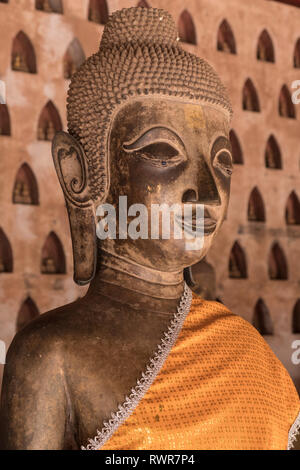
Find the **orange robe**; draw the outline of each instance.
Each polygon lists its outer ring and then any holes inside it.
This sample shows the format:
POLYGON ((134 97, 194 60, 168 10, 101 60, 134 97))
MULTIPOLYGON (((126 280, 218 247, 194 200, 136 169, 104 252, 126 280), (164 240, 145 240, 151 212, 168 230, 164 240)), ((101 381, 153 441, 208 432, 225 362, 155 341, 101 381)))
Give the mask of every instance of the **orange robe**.
POLYGON ((248 450, 287 449, 289 436, 291 441, 300 424, 300 412, 299 396, 287 371, 258 332, 245 320, 229 311, 226 307, 217 302, 205 301, 194 294, 190 310, 183 322, 176 340, 149 388, 139 399, 131 396, 128 403, 138 401, 128 415, 126 409, 120 407, 122 419, 116 414, 88 447, 92 449, 111 450, 166 450, 239 449, 248 450))

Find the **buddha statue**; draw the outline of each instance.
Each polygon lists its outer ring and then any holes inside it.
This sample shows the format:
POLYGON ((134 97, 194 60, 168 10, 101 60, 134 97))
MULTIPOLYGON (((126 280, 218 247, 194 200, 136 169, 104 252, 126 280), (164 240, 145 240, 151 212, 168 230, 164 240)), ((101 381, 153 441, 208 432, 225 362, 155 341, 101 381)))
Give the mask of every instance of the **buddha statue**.
POLYGON ((52 11, 53 13, 53 10, 50 4, 49 0, 44 0, 43 5, 43 11, 51 13, 52 11))
POLYGON ((13 202, 16 204, 32 204, 32 200, 28 183, 25 181, 17 180, 14 188, 13 195, 13 202))
POLYGON ((42 264, 41 271, 43 274, 53 274, 57 273, 57 270, 54 259, 50 257, 46 257, 46 258, 42 260, 42 264))
POLYGON ((254 200, 251 198, 248 205, 248 220, 251 221, 258 221, 258 219, 255 206, 254 200))
POLYGON ((273 169, 277 167, 276 162, 276 160, 274 150, 271 143, 269 142, 268 141, 266 148, 265 156, 266 166, 267 168, 271 168, 273 169))
POLYGON ((46 133, 46 139, 44 140, 52 141, 54 137, 56 132, 55 129, 53 122, 50 120, 49 119, 46 133))
POLYGON ((38 131, 38 135, 37 136, 38 140, 42 140, 43 141, 47 140, 47 127, 45 122, 44 121, 41 123, 39 123, 38 131))
POLYGON ((77 70, 77 68, 75 63, 71 57, 67 55, 67 56, 64 61, 64 78, 69 80, 72 76, 77 70))
POLYGON ((221 227, 228 205, 232 164, 229 138, 231 107, 227 93, 215 71, 205 61, 181 49, 173 18, 164 10, 138 7, 117 11, 110 16, 103 33, 99 51, 87 60, 72 77, 68 95, 68 133, 60 132, 53 139, 52 150, 56 170, 66 201, 73 245, 74 279, 79 285, 89 284, 87 295, 43 315, 28 324, 16 335, 7 353, 2 392, 0 418, 0 447, 4 449, 217 449, 286 448, 295 442, 298 423, 299 397, 288 374, 259 334, 250 324, 218 302, 208 301, 192 293, 185 281, 190 268, 204 258, 221 227), (175 208, 167 237, 162 222, 149 237, 153 207, 162 206, 159 221, 173 204, 175 208), (189 208, 191 217, 188 221, 178 218, 177 207, 189 208), (112 207, 117 215, 113 224, 108 216, 112 207), (184 229, 182 238, 175 236, 177 225, 184 229), (123 219, 125 202, 129 209, 123 219))
POLYGON ((16 53, 13 58, 13 64, 12 66, 13 70, 18 71, 24 72, 28 73, 29 71, 24 54, 20 53, 16 53))
POLYGON ((22 181, 17 180, 14 188, 13 195, 13 201, 16 205, 17 204, 22 202, 22 197, 23 185, 22 181))
POLYGON ((23 183, 22 194, 22 202, 23 204, 27 204, 29 205, 33 203, 32 200, 30 192, 30 188, 27 182, 25 182, 23 183))

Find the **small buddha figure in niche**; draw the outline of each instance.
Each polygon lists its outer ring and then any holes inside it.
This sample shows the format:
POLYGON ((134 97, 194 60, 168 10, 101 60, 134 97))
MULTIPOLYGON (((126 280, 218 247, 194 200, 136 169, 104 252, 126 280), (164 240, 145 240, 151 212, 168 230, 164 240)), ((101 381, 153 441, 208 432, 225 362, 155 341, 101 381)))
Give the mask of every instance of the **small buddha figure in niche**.
POLYGON ((288 115, 288 109, 286 101, 283 97, 280 97, 279 104, 279 112, 280 116, 287 117, 288 115))
POLYGON ((52 12, 53 10, 49 2, 49 0, 44 0, 43 3, 43 11, 48 12, 52 12))
POLYGON ((266 61, 267 59, 267 52, 266 47, 261 39, 258 44, 257 51, 257 59, 262 61, 266 61))
POLYGON ((38 129, 38 140, 51 141, 52 141, 54 137, 56 132, 55 129, 53 122, 49 119, 50 120, 44 120, 40 125, 38 129))
POLYGON ((71 79, 72 75, 77 71, 77 69, 76 65, 72 59, 68 57, 66 57, 64 61, 64 78, 67 79, 71 79))
POLYGON ((222 34, 221 36, 218 40, 217 49, 220 51, 227 53, 231 53, 231 49, 229 44, 223 36, 222 34))
POLYGON ((13 70, 28 73, 29 71, 26 61, 23 54, 19 53, 16 53, 13 58, 12 61, 12 66, 13 70))
POLYGON ((52 141, 56 133, 55 128, 52 121, 50 119, 48 122, 48 126, 46 132, 46 139, 44 140, 52 141))
POLYGON ((290 207, 289 206, 286 210, 286 223, 289 225, 296 225, 297 223, 294 210, 290 207))
POLYGON ((231 252, 229 263, 229 274, 230 278, 241 278, 243 277, 241 271, 238 266, 236 256, 232 253, 231 252))
POLYGON ((245 87, 243 93, 243 109, 249 111, 253 111, 253 102, 251 94, 249 87, 245 87))
MULTIPOLYGON (((218 76, 206 61, 181 49, 173 18, 164 10, 138 7, 120 10, 112 14, 104 29, 99 51, 87 60, 72 77, 68 98, 68 133, 59 132, 54 138, 52 151, 56 169, 67 204, 73 247, 75 281, 80 284, 90 283, 87 294, 76 301, 40 316, 17 334, 7 354, 1 402, 0 447, 7 449, 216 449, 267 449, 292 447, 296 437, 292 427, 299 412, 299 398, 290 377, 259 334, 251 325, 219 303, 205 300, 193 293, 186 283, 184 272, 204 258, 221 227, 228 205, 232 160, 229 138, 231 107, 227 93, 218 76), (170 236, 163 238, 160 225, 157 237, 124 237, 124 227, 117 217, 115 227, 116 236, 98 238, 99 207, 119 209, 121 196, 126 196, 129 209, 141 203, 150 217, 154 205, 190 207, 192 219, 184 228, 190 230, 199 223, 197 208, 201 208, 201 245, 190 243, 185 229, 183 238, 175 238, 176 216, 172 218, 170 236)), ((129 227, 131 214, 129 210, 125 228, 129 227)))
POLYGON ((54 259, 50 257, 48 257, 44 259, 43 258, 42 263, 41 272, 44 274, 55 274, 57 271, 54 259))
POLYGON ((30 193, 30 189, 28 185, 25 181, 17 181, 14 188, 13 197, 13 202, 16 204, 32 204, 31 194, 30 193))
POLYGON ((36 7, 37 9, 45 12, 49 12, 50 13, 54 11, 49 1, 50 0, 40 0, 36 1, 36 7))
POLYGON ((269 278, 272 280, 280 279, 278 271, 278 268, 275 260, 272 259, 270 262, 269 267, 269 278))
POLYGON ((4 260, 1 255, 1 252, 0 254, 0 273, 4 273, 6 271, 5 267, 4 260))
POLYGON ((268 142, 267 145, 265 156, 266 166, 267 168, 271 168, 273 169, 277 167, 275 157, 273 148, 270 142, 268 142))
POLYGON ((256 212, 255 203, 253 199, 251 198, 249 202, 248 211, 248 220, 251 221, 257 221, 258 219, 256 212))
POLYGON ((88 18, 90 22, 91 21, 96 23, 100 23, 100 16, 95 9, 90 7, 89 12, 88 18))
POLYGON ((39 126, 38 129, 38 140, 47 140, 47 132, 44 126, 39 126))

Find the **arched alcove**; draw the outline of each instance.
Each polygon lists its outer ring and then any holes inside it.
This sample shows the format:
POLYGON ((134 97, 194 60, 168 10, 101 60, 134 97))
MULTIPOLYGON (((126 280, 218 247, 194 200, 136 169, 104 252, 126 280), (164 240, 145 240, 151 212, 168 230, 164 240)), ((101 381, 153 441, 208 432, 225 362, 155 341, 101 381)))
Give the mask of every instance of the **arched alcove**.
POLYGON ((250 78, 248 78, 245 83, 243 89, 242 100, 243 110, 255 112, 259 112, 260 110, 259 98, 253 83, 250 78))
POLYGON ((273 335, 274 333, 273 323, 268 309, 265 303, 262 299, 259 299, 256 304, 254 310, 253 321, 252 323, 254 327, 258 330, 261 335, 273 335))
POLYGON ((295 69, 296 68, 300 68, 300 39, 299 37, 296 43, 294 51, 294 55, 293 60, 295 69))
POLYGON ((22 31, 20 31, 13 40, 11 64, 12 70, 17 71, 29 73, 35 73, 37 72, 35 51, 31 42, 27 35, 22 31))
POLYGON ((17 320, 16 328, 17 332, 24 328, 26 325, 39 316, 39 311, 34 301, 29 297, 23 302, 23 303, 18 313, 17 320))
POLYGON ((247 264, 245 255, 244 251, 240 245, 239 242, 236 241, 233 246, 230 254, 229 263, 229 277, 232 278, 247 278, 247 264))
POLYGON ((236 54, 236 43, 235 38, 230 25, 229 24, 225 18, 220 25, 218 30, 217 39, 217 50, 220 51, 233 54, 236 54))
POLYGON ((283 251, 279 244, 275 242, 272 247, 270 251, 269 258, 269 278, 272 280, 288 280, 288 269, 286 259, 283 251))
POLYGON ((300 203, 295 191, 292 191, 289 196, 287 201, 286 208, 285 217, 287 226, 288 225, 300 225, 300 203))
POLYGON ((292 321, 292 332, 295 334, 300 334, 300 299, 298 299, 295 305, 293 310, 292 321))
POLYGON ((274 63, 275 61, 275 55, 273 43, 271 38, 267 30, 264 29, 260 35, 258 40, 257 49, 257 59, 262 61, 274 63))
POLYGON ((196 40, 196 32, 193 20, 191 14, 185 9, 181 14, 178 21, 178 31, 180 39, 183 42, 192 44, 196 45, 197 41, 196 40))
POLYGON ((265 164, 266 168, 275 169, 282 169, 282 161, 280 148, 274 136, 272 134, 268 139, 265 150, 265 164))
POLYGON ((100 24, 106 24, 109 16, 107 3, 106 0, 89 0, 88 19, 90 21, 100 24))
POLYGON ((293 103, 292 102, 291 95, 287 86, 283 85, 280 92, 278 106, 279 115, 282 117, 295 119, 296 117, 295 108, 293 103))
POLYGON ((48 236, 44 244, 42 249, 41 264, 41 274, 65 274, 66 270, 65 256, 63 247, 61 242, 56 234, 52 231, 48 236))
POLYGON ((261 195, 257 187, 255 187, 252 191, 249 198, 248 207, 248 220, 251 221, 261 222, 265 222, 265 212, 264 203, 261 195))
POLYGON ((70 44, 64 56, 63 62, 64 72, 64 79, 70 79, 72 75, 76 72, 85 60, 85 55, 81 45, 77 38, 74 38, 70 44))
POLYGON ((146 0, 140 0, 137 5, 137 7, 151 8, 150 7, 150 6, 146 0))
POLYGON ((0 136, 2 135, 9 136, 11 135, 10 118, 8 108, 6 104, 0 104, 0 136))
POLYGON ((62 14, 63 12, 63 7, 62 0, 35 0, 35 9, 50 13, 57 13, 62 14))
POLYGON ((9 241, 6 235, 2 229, 1 227, 0 229, 0 273, 8 273, 13 272, 13 260, 12 249, 9 241))
POLYGON ((13 204, 38 205, 39 203, 39 195, 37 181, 33 172, 27 163, 24 163, 19 169, 16 176, 13 192, 13 204))
POLYGON ((238 138, 234 130, 231 130, 229 136, 232 149, 232 153, 233 163, 236 164, 242 164, 244 163, 243 159, 243 155, 240 143, 238 138))
POLYGON ((44 107, 40 115, 38 125, 38 140, 52 141, 53 137, 57 132, 62 131, 62 124, 60 116, 57 109, 52 101, 48 101, 48 102, 44 107))

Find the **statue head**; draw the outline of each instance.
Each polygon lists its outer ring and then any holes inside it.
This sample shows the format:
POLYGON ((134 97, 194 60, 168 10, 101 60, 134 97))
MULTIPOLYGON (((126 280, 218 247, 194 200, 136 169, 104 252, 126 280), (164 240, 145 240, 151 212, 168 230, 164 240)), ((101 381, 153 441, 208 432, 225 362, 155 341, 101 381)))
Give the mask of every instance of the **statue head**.
POLYGON ((103 248, 142 264, 161 270, 178 270, 196 263, 205 256, 224 219, 228 203, 232 163, 229 139, 229 125, 232 111, 226 91, 214 70, 204 60, 181 49, 175 24, 171 16, 165 10, 146 8, 128 8, 113 13, 105 27, 98 52, 89 58, 73 76, 68 95, 68 133, 58 133, 53 142, 53 157, 68 209, 73 245, 75 280, 81 284, 89 282, 95 271, 97 255, 96 212, 98 206, 107 202, 118 209, 120 196, 127 196, 128 208, 134 204, 142 204, 150 210, 153 204, 183 205, 187 203, 204 205, 206 219, 204 245, 198 250, 187 250, 184 240, 170 239, 130 239, 108 239, 101 242, 103 248))

